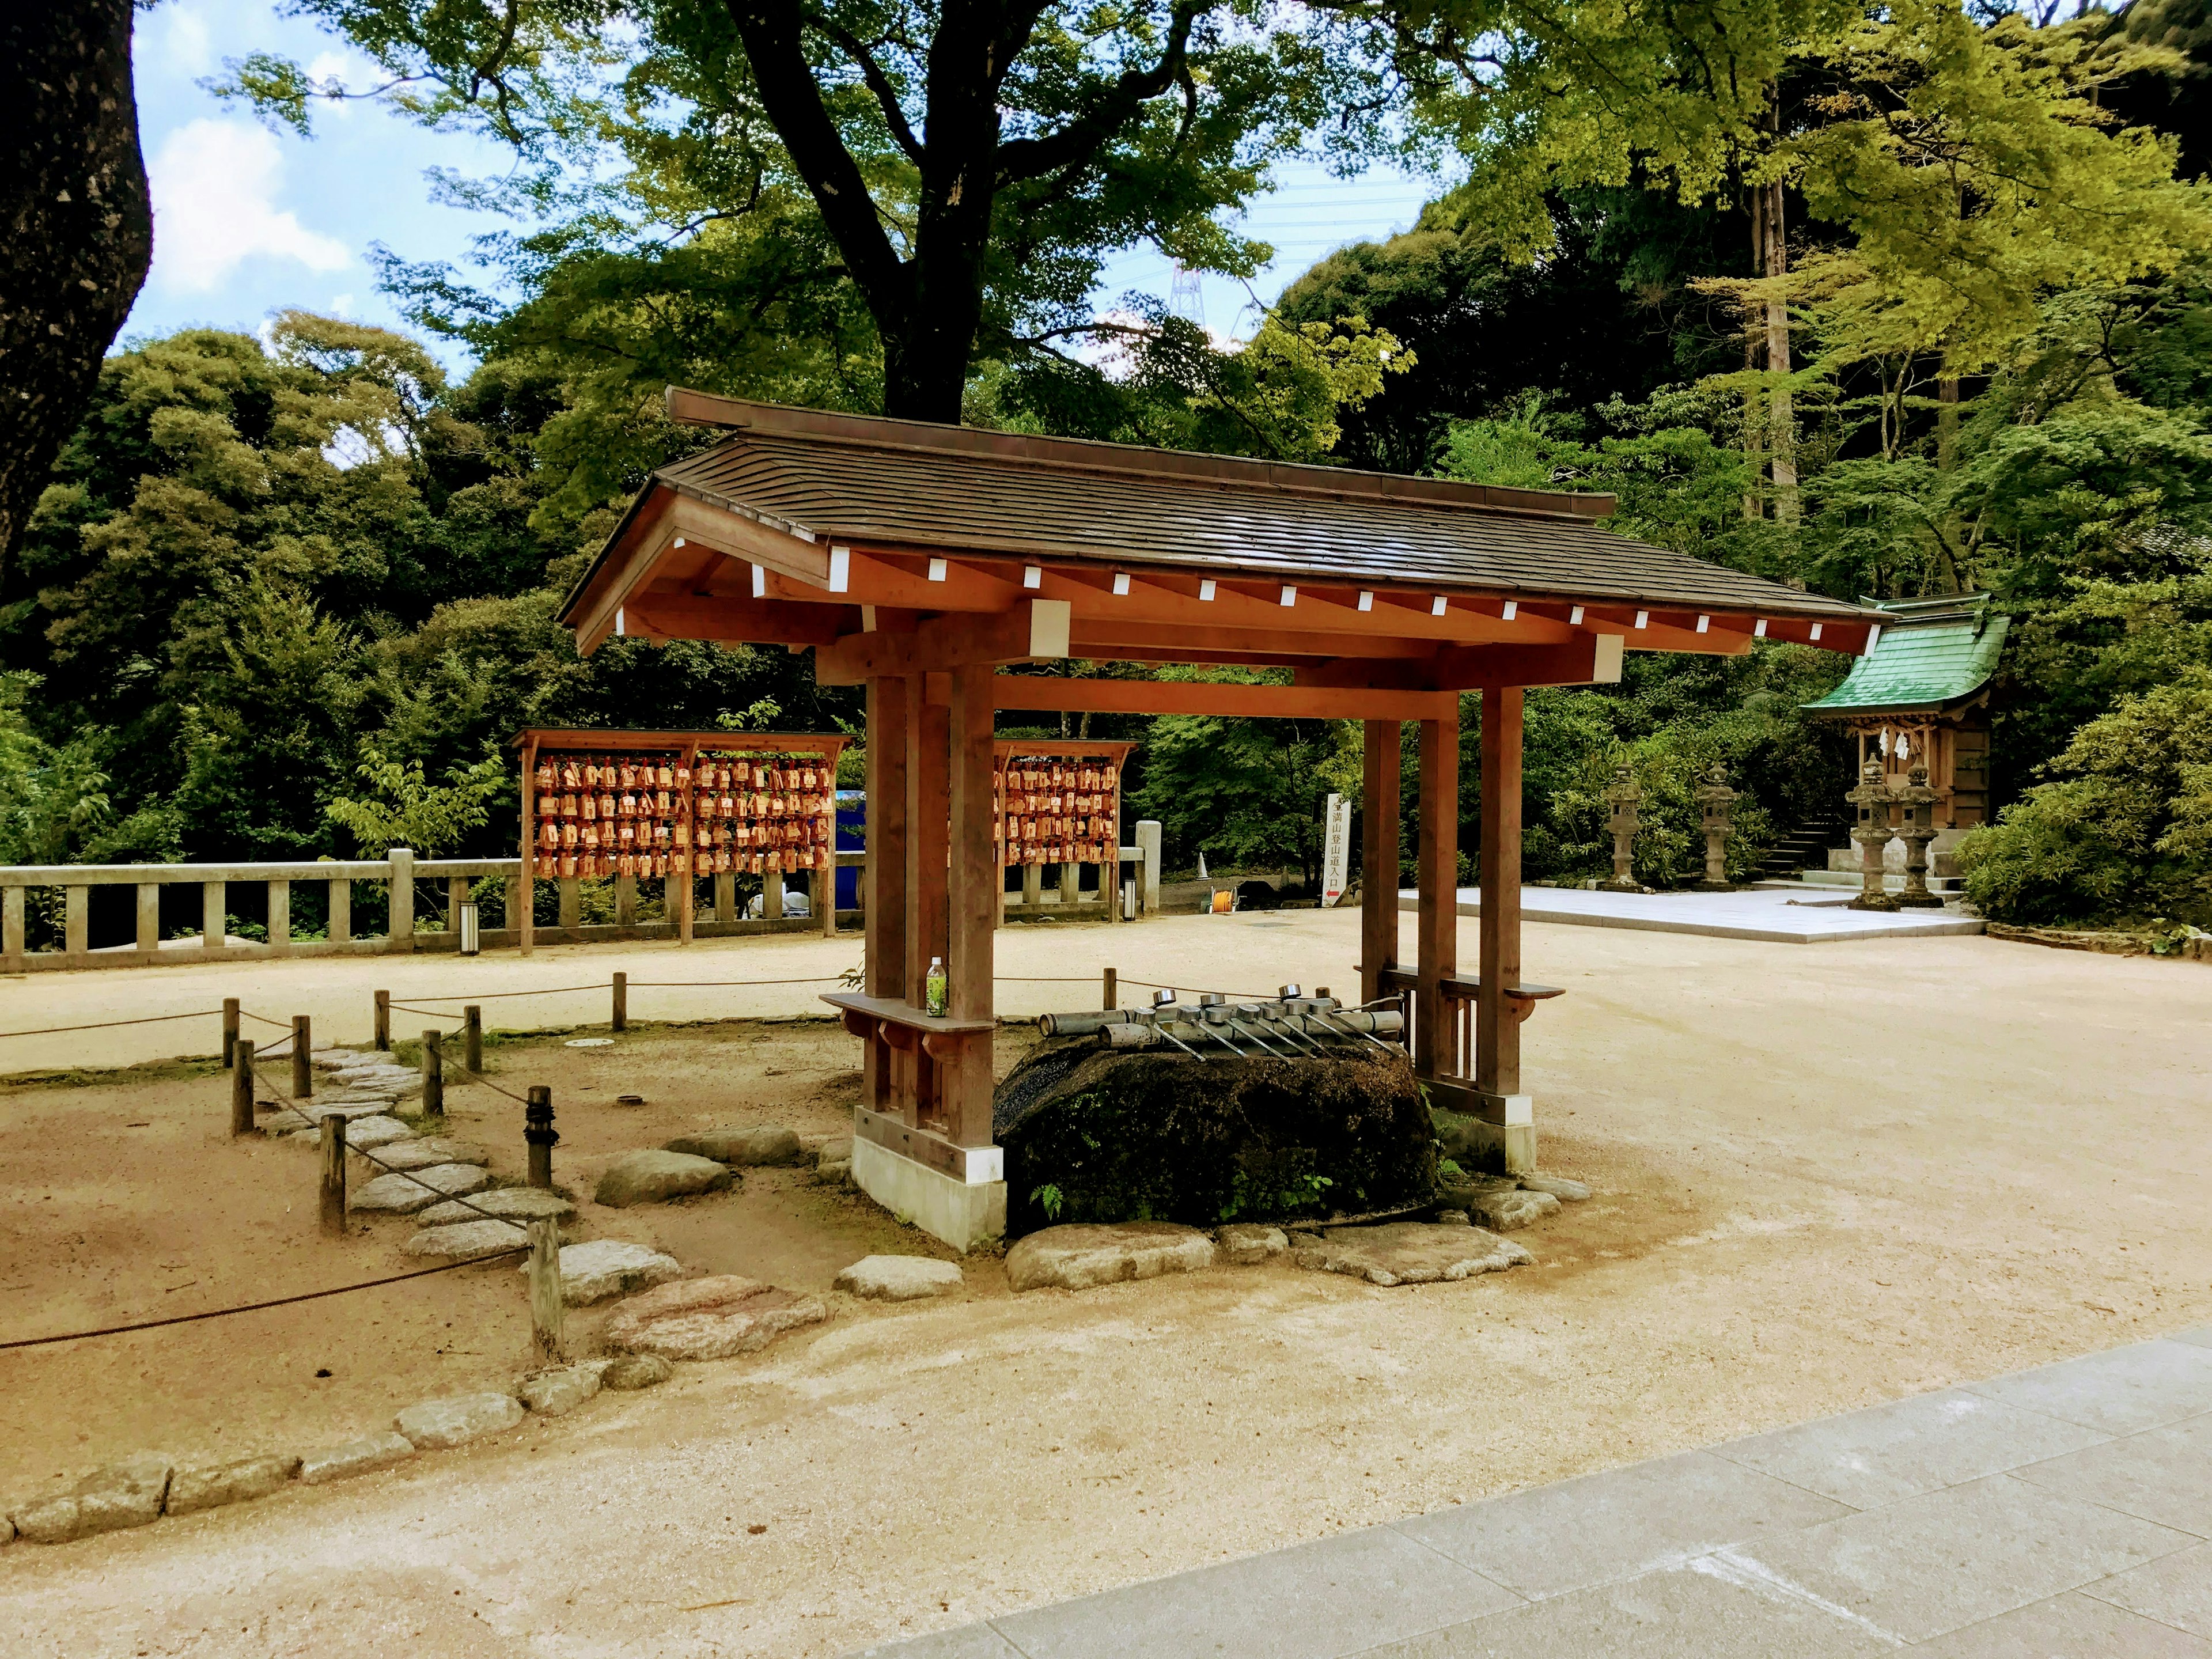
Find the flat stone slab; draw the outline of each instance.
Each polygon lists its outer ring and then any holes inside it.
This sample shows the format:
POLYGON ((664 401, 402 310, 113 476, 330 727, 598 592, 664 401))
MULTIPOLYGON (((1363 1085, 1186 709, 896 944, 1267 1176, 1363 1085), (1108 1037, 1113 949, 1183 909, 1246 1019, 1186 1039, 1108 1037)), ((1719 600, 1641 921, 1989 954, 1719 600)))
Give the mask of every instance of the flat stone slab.
POLYGON ((727 1189, 735 1180, 728 1166, 708 1158, 661 1150, 643 1150, 623 1155, 602 1174, 594 1193, 594 1201, 607 1207, 623 1207, 727 1189))
MULTIPOLYGON (((564 1246, 559 1253, 563 1304, 573 1306, 588 1305, 619 1296, 634 1294, 679 1278, 684 1271, 677 1259, 648 1247, 617 1240, 596 1240, 564 1246)), ((518 1271, 528 1272, 526 1261, 518 1271)))
POLYGON ((421 1075, 419 1068, 387 1061, 372 1061, 338 1068, 335 1074, 335 1080, 342 1084, 386 1082, 403 1083, 410 1079, 419 1083, 421 1075))
MULTIPOLYGON (((347 1143, 349 1149, 379 1149, 413 1139, 413 1132, 397 1120, 380 1114, 349 1117, 346 1122, 347 1143)), ((319 1148, 321 1134, 319 1122, 315 1127, 280 1132, 289 1142, 303 1147, 319 1148)))
POLYGON ((1124 1224, 1070 1224, 1047 1228, 1024 1237, 1009 1250, 1005 1261, 1009 1284, 1017 1291, 1044 1288, 1081 1290, 1112 1283, 1202 1269, 1213 1264, 1215 1244, 1204 1232, 1173 1223, 1141 1222, 1124 1224))
POLYGON ((297 1478, 304 1484, 318 1484, 389 1468, 416 1455, 414 1443, 395 1431, 366 1437, 307 1454, 302 1459, 297 1478))
POLYGON ((653 1354, 672 1361, 722 1358, 759 1350, 788 1330, 826 1320, 827 1310, 818 1299, 799 1297, 769 1285, 732 1274, 665 1285, 629 1299, 616 1310, 605 1332, 611 1345, 629 1352, 653 1354))
POLYGON ((602 1387, 611 1390, 634 1391, 656 1386, 672 1376, 673 1369, 670 1361, 654 1353, 635 1353, 621 1356, 605 1366, 600 1374, 602 1387))
POLYGON ((88 1474, 68 1492, 16 1510, 11 1517, 17 1534, 34 1542, 59 1543, 149 1523, 160 1516, 174 1467, 171 1458, 151 1453, 135 1455, 88 1474))
POLYGON ((469 1260, 498 1254, 528 1243, 527 1224, 524 1222, 477 1218, 472 1220, 427 1227, 405 1241, 402 1251, 414 1256, 447 1260, 469 1260))
POLYGON ((1229 1224, 1218 1229, 1214 1237, 1223 1259, 1233 1265, 1255 1265, 1286 1255, 1289 1247, 1287 1237, 1282 1228, 1261 1224, 1229 1224))
POLYGON ((463 1164, 482 1165, 488 1161, 487 1154, 478 1147, 441 1136, 411 1140, 407 1146, 394 1145, 389 1151, 378 1148, 378 1163, 388 1169, 403 1170, 425 1169, 440 1164, 463 1164))
POLYGON ((170 1480, 164 1512, 173 1516, 265 1497, 289 1484, 303 1461, 296 1455, 266 1455, 234 1461, 214 1467, 177 1470, 170 1480))
POLYGON ((349 1048, 327 1047, 311 1050, 311 1063, 319 1070, 334 1071, 359 1068, 368 1060, 362 1051, 349 1048))
POLYGON ((1541 1175, 1530 1175, 1521 1177, 1519 1184, 1523 1189, 1548 1194, 1565 1202, 1577 1202, 1588 1200, 1593 1190, 1586 1184, 1566 1177, 1541 1175))
POLYGON ((532 1413, 550 1416, 558 1415, 580 1406, 601 1390, 603 1364, 580 1364, 538 1371, 523 1378, 517 1389, 523 1404, 532 1413))
POLYGON ((853 1139, 848 1136, 832 1139, 822 1144, 817 1151, 813 1179, 823 1184, 842 1184, 849 1180, 853 1154, 853 1139))
POLYGON ((368 1099, 324 1097, 285 1102, 273 1118, 273 1126, 279 1133, 289 1133, 303 1127, 319 1127, 324 1116, 337 1116, 347 1120, 349 1127, 355 1120, 390 1114, 395 1103, 388 1098, 380 1097, 368 1099))
POLYGON ((963 1275, 957 1263, 919 1256, 881 1255, 866 1257, 842 1271, 834 1280, 836 1288, 864 1297, 890 1301, 922 1299, 939 1296, 963 1284, 963 1275))
POLYGON ((531 1188, 506 1188, 483 1191, 469 1197, 465 1204, 457 1200, 437 1203, 416 1215, 418 1224, 426 1228, 459 1224, 481 1219, 484 1212, 497 1217, 526 1221, 532 1219, 569 1220, 574 1215, 574 1204, 553 1191, 531 1188))
POLYGON ((401 1411, 394 1419, 394 1429, 418 1450, 446 1449, 516 1426, 526 1416, 522 1403, 514 1395, 487 1392, 424 1401, 401 1411))
POLYGON ((1352 1275, 1382 1286, 1452 1280, 1533 1262, 1534 1257, 1521 1245, 1476 1227, 1414 1223, 1395 1223, 1373 1226, 1325 1229, 1319 1245, 1298 1249, 1293 1257, 1298 1267, 1352 1275))
POLYGON ((1480 1225, 1499 1232, 1517 1231, 1559 1211, 1561 1200, 1547 1192, 1516 1188, 1486 1191, 1477 1195, 1471 1206, 1472 1218, 1480 1225))
POLYGON ((349 1208, 353 1211, 411 1214, 426 1208, 443 1199, 472 1193, 485 1186, 489 1177, 483 1169, 472 1164, 447 1163, 415 1171, 380 1176, 349 1193, 349 1208))
POLYGON ((809 1162, 809 1154, 794 1130, 775 1126, 744 1128, 721 1128, 665 1142, 665 1151, 708 1158, 733 1167, 796 1166, 809 1162))

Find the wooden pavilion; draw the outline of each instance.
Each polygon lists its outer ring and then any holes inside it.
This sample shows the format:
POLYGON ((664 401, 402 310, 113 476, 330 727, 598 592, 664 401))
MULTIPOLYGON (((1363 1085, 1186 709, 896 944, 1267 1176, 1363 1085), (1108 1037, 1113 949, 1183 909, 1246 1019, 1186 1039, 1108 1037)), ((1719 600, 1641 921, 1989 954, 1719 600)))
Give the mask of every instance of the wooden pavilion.
POLYGON ((1760 636, 1863 653, 1878 616, 1607 532, 1611 499, 997 433, 740 402, 671 388, 672 417, 727 430, 725 440, 653 475, 566 603, 560 617, 587 653, 611 634, 813 648, 819 682, 866 685, 870 848, 863 992, 827 997, 865 1045, 865 1105, 856 1113, 854 1177, 874 1196, 961 1249, 1004 1229, 1006 1191, 992 1135, 993 922, 1002 878, 993 841, 994 715, 1002 709, 1359 719, 1365 733, 1361 996, 1410 990, 1413 1058, 1437 1101, 1489 1125, 1492 1161, 1510 1170, 1534 1167, 1534 1116, 1520 1074, 1520 1027, 1541 988, 1522 984, 1519 911, 1523 688, 1617 681, 1625 649, 1735 653, 1760 636), (1459 973, 1456 903, 1461 693, 1482 694, 1478 972, 1459 973), (1006 672, 1013 665, 1066 659, 1289 668, 1290 684, 1228 684, 1069 678, 1006 672), (1420 723, 1416 960, 1401 963, 1398 896, 1401 722, 1420 723), (944 1017, 923 1012, 922 977, 933 957, 945 959, 951 994, 944 1017))

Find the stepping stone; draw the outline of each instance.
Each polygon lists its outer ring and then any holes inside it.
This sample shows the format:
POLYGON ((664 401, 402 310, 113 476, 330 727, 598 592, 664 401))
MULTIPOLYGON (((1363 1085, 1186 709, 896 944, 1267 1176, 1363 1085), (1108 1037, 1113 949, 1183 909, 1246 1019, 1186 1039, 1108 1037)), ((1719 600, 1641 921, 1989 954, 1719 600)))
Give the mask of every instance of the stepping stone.
POLYGON ((760 1350, 787 1330, 826 1320, 827 1310, 817 1298, 800 1297, 771 1285, 733 1274, 666 1285, 632 1297, 617 1308, 605 1333, 611 1345, 629 1352, 654 1354, 671 1361, 716 1359, 760 1350))
POLYGON ((1288 1239, 1282 1228, 1260 1224, 1231 1224, 1217 1229, 1215 1238, 1223 1257, 1232 1265, 1255 1265, 1285 1255, 1289 1249, 1288 1239))
POLYGON ((1483 1191, 1474 1200, 1470 1209, 1476 1223, 1498 1232, 1518 1231, 1560 1209, 1560 1200, 1548 1192, 1514 1189, 1483 1191))
POLYGON ((468 1221, 427 1228, 410 1237, 401 1248, 410 1255, 450 1260, 468 1260, 501 1253, 528 1243, 526 1224, 520 1222, 477 1218, 468 1221))
MULTIPOLYGON (((373 1115, 349 1119, 346 1127, 347 1144, 349 1149, 377 1149, 414 1139, 414 1132, 395 1119, 383 1115, 373 1115)), ((318 1127, 290 1132, 286 1138, 295 1143, 312 1147, 319 1147, 321 1129, 318 1127)))
POLYGON ((417 1215, 418 1225, 428 1227, 456 1224, 480 1218, 483 1212, 516 1220, 546 1219, 565 1221, 574 1218, 574 1204, 556 1193, 533 1188, 507 1188, 483 1191, 468 1199, 465 1204, 457 1200, 435 1204, 417 1215))
POLYGON ((814 1179, 823 1184, 843 1184, 849 1180, 853 1152, 852 1137, 841 1137, 826 1141, 818 1148, 814 1179))
POLYGON ((522 1421, 526 1413, 520 1401, 507 1393, 488 1392, 429 1400, 403 1409, 394 1419, 394 1429, 418 1451, 450 1449, 513 1427, 522 1421))
POLYGON ((367 1058, 361 1050, 341 1048, 323 1048, 311 1051, 311 1061, 315 1069, 334 1071, 361 1068, 367 1058))
MULTIPOLYGON (((684 1269, 675 1258, 648 1247, 617 1240, 594 1240, 562 1247, 559 1256, 563 1304, 579 1307, 643 1291, 681 1277, 684 1269)), ((518 1271, 528 1272, 526 1261, 518 1271)))
POLYGON ((177 1470, 172 1478, 165 1503, 165 1513, 171 1516, 184 1515, 265 1496, 288 1485, 302 1463, 297 1455, 270 1455, 244 1459, 210 1468, 177 1470))
POLYGON ((625 1154, 607 1168, 593 1193, 596 1203, 610 1207, 622 1207, 727 1189, 735 1180, 729 1168, 714 1159, 661 1150, 644 1150, 625 1154))
POLYGON ((12 1518, 17 1534, 36 1543, 59 1543, 149 1523, 160 1516, 174 1466, 169 1457, 150 1453, 134 1455, 87 1476, 68 1492, 16 1510, 12 1518))
POLYGON ((621 1356, 607 1364, 600 1373, 602 1386, 610 1390, 633 1391, 655 1386, 667 1380, 673 1370, 670 1361, 656 1354, 640 1353, 621 1356))
POLYGON ((387 1468, 414 1456, 416 1451, 411 1442, 395 1431, 363 1437, 305 1455, 297 1478, 304 1484, 318 1484, 387 1468))
POLYGON ((434 1137, 408 1140, 407 1144, 375 1148, 380 1164, 392 1170, 420 1170, 443 1164, 485 1164, 488 1156, 479 1148, 449 1139, 434 1137))
POLYGON ((1452 1280, 1533 1262, 1534 1257, 1519 1244, 1476 1227, 1417 1223, 1399 1223, 1364 1227, 1324 1229, 1318 1245, 1297 1249, 1293 1259, 1301 1268, 1348 1274, 1382 1286, 1452 1280))
POLYGON ((1587 1184, 1565 1177, 1553 1176, 1531 1175, 1521 1177, 1519 1185, 1526 1190, 1549 1194, 1565 1202, 1579 1202, 1590 1198, 1592 1190, 1587 1184))
POLYGON ((1017 1291, 1048 1287, 1079 1291, 1115 1282, 1204 1269, 1212 1264, 1216 1251, 1212 1239, 1194 1228, 1170 1223, 1142 1222, 1116 1224, 1072 1224, 1046 1228, 1023 1238, 1009 1250, 1005 1261, 1009 1284, 1017 1291))
POLYGON ((319 1097, 307 1100, 284 1103, 276 1115, 276 1122, 289 1130, 305 1124, 317 1127, 325 1116, 343 1117, 350 1124, 356 1119, 388 1115, 394 1103, 386 1098, 354 1099, 319 1097))
POLYGON ((795 1132, 787 1127, 769 1127, 737 1129, 725 1128, 669 1141, 665 1151, 704 1158, 733 1167, 797 1166, 808 1162, 808 1153, 795 1132))
POLYGON ((955 1263, 926 1257, 883 1255, 866 1257, 842 1271, 834 1280, 836 1288, 865 1297, 890 1301, 901 1301, 933 1297, 963 1284, 963 1270, 955 1263))
POLYGON ((547 1416, 559 1415, 584 1403, 601 1390, 604 1364, 586 1364, 538 1371, 521 1379, 518 1391, 523 1403, 531 1412, 547 1416))
POLYGON ((411 1215, 443 1199, 479 1191, 489 1180, 484 1170, 472 1164, 447 1163, 406 1174, 396 1173, 381 1176, 353 1190, 349 1195, 349 1210, 411 1215))

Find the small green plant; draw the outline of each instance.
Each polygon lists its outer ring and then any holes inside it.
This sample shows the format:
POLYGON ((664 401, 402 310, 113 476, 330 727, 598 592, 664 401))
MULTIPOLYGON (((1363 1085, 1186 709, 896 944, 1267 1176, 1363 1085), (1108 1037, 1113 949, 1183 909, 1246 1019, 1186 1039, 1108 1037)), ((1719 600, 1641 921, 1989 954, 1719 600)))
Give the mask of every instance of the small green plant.
POLYGON ((1064 1195, 1055 1183, 1044 1183, 1033 1189, 1030 1196, 1030 1201, 1041 1210, 1048 1222, 1057 1222, 1063 1206, 1064 1195))
POLYGON ((1446 1181, 1464 1176, 1466 1171, 1451 1158, 1443 1158, 1439 1161, 1437 1167, 1438 1179, 1446 1181))

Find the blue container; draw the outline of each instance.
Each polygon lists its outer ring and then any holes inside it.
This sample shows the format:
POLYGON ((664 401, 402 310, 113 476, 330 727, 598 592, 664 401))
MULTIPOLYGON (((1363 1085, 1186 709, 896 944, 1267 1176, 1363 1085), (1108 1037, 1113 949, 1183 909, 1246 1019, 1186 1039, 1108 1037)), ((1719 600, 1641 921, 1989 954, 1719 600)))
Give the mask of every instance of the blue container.
MULTIPOLYGON (((841 789, 835 792, 835 848, 840 852, 859 852, 866 849, 866 791, 841 789)), ((840 911, 859 908, 861 868, 840 866, 836 872, 836 904, 840 911)))

